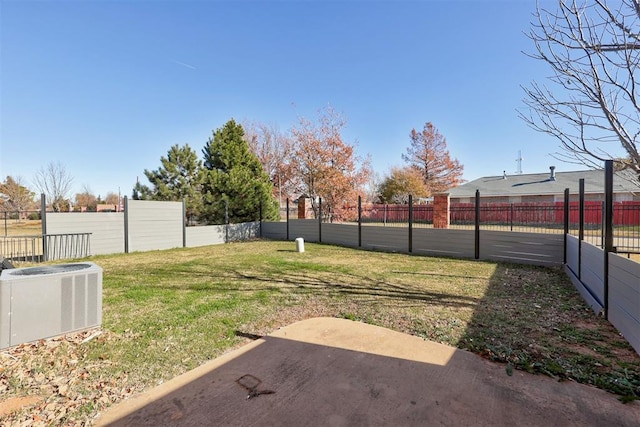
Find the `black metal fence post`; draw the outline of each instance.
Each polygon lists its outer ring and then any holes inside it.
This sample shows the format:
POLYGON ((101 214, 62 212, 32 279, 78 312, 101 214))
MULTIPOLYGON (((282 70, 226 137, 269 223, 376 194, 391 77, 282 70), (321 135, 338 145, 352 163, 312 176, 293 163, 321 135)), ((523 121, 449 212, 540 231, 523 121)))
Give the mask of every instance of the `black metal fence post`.
POLYGON ((605 201, 604 240, 604 271, 603 275, 604 289, 604 316, 608 321, 609 297, 609 254, 614 251, 613 244, 613 161, 608 159, 605 163, 605 201))
POLYGON ((319 211, 318 219, 319 223, 318 227, 318 242, 321 243, 322 241, 322 198, 319 198, 319 204, 318 213, 319 211))
POLYGON ((564 210, 563 214, 564 214, 563 218, 564 226, 564 249, 563 264, 567 265, 567 242, 569 230, 569 219, 570 199, 569 188, 565 188, 564 195, 564 210))
POLYGON ((585 201, 585 181, 583 178, 579 180, 579 225, 578 258, 578 279, 581 280, 582 251, 582 243, 584 239, 584 235, 585 201))
POLYGON ((46 239, 47 232, 46 209, 46 197, 43 192, 41 195, 41 226, 43 238, 42 240, 43 250, 43 261, 46 261, 48 259, 48 255, 47 238, 46 239))
POLYGON ((287 198, 286 201, 286 240, 289 241, 289 198, 287 198))
POLYGON ((475 259, 479 259, 480 255, 480 194, 479 190, 476 190, 475 199, 475 259))
POLYGON ((513 231, 513 225, 514 209, 514 205, 512 202, 510 205, 510 231, 513 231))
POLYGON ((409 215, 408 222, 408 252, 412 254, 412 249, 413 244, 412 239, 413 235, 412 230, 413 232, 413 200, 412 195, 409 195, 408 208, 408 217, 409 215))
POLYGON ((605 245, 605 237, 606 229, 605 231, 606 215, 606 201, 602 201, 601 204, 601 224, 600 243, 600 247, 604 249, 605 245))
POLYGON ((358 199, 358 247, 362 247, 362 212, 361 197, 359 194, 358 199))

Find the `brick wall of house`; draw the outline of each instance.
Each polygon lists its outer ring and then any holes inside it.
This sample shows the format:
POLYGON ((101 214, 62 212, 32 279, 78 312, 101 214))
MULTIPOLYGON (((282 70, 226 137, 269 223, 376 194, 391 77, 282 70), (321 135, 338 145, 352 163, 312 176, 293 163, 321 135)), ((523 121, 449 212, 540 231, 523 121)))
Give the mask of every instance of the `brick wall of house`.
POLYGON ((306 198, 302 197, 298 199, 298 219, 306 219, 306 198))
POLYGON ((448 229, 450 224, 450 198, 449 193, 439 193, 433 195, 433 201, 434 205, 433 214, 433 224, 434 228, 448 229))

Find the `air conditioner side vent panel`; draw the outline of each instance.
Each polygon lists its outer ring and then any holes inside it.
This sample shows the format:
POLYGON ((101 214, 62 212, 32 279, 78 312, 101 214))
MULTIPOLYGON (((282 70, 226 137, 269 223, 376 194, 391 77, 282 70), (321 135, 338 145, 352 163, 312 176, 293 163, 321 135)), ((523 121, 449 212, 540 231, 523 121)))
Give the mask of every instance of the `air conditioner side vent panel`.
POLYGON ((102 318, 102 269, 94 263, 85 262, 50 266, 3 270, 0 274, 0 349, 100 325, 102 318))

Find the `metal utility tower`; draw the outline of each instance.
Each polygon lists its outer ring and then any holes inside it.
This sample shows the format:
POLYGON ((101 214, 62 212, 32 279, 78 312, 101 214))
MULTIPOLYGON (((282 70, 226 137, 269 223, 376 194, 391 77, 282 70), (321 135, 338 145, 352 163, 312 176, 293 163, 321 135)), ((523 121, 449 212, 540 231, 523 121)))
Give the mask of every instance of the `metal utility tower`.
POLYGON ((521 152, 519 149, 518 153, 518 157, 516 160, 517 164, 517 168, 516 172, 517 174, 521 174, 523 173, 522 168, 522 164, 523 158, 521 154, 521 152))

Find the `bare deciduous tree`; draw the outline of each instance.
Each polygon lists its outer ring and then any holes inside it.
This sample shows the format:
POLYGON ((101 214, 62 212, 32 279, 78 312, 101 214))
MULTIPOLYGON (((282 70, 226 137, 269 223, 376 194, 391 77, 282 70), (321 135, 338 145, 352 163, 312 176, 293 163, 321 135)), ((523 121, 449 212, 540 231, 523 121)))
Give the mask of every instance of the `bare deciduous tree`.
POLYGON ((317 122, 301 117, 298 124, 291 129, 294 141, 294 171, 298 181, 299 189, 298 194, 303 194, 310 198, 314 214, 318 214, 318 199, 322 197, 323 211, 332 221, 342 221, 354 213, 348 209, 348 205, 354 205, 359 195, 364 195, 364 188, 371 174, 370 159, 358 156, 355 150, 355 146, 344 141, 342 134, 347 118, 329 106, 318 111, 317 122))
POLYGON ((274 196, 278 198, 281 204, 283 199, 290 197, 294 197, 296 191, 293 174, 293 142, 291 137, 287 134, 282 132, 277 125, 269 125, 262 123, 245 121, 242 125, 245 130, 245 134, 244 138, 247 142, 251 151, 258 157, 265 171, 269 176, 274 188, 274 196))
POLYGON ((638 83, 637 69, 640 62, 640 0, 620 0, 607 4, 606 0, 581 1, 573 0, 560 0, 556 11, 538 6, 534 15, 536 19, 528 36, 535 42, 536 51, 531 57, 547 62, 554 74, 548 78, 552 83, 549 87, 535 83, 524 89, 527 95, 524 102, 531 108, 527 113, 520 112, 520 116, 533 128, 556 137, 561 143, 563 151, 554 155, 561 160, 601 168, 603 160, 616 159, 621 168, 631 169, 640 177, 640 155, 638 147, 638 136, 640 132, 640 106, 637 99, 638 83))
POLYGON ((65 206, 69 206, 68 200, 71 189, 73 178, 66 170, 63 164, 59 162, 51 162, 44 167, 41 167, 36 173, 34 177, 34 185, 40 192, 44 194, 49 204, 53 210, 57 212, 62 210, 65 206))

